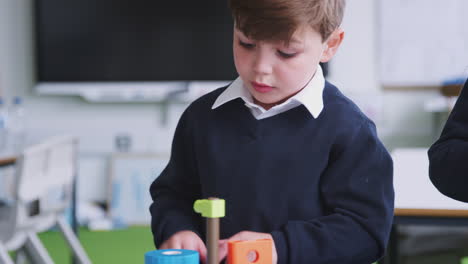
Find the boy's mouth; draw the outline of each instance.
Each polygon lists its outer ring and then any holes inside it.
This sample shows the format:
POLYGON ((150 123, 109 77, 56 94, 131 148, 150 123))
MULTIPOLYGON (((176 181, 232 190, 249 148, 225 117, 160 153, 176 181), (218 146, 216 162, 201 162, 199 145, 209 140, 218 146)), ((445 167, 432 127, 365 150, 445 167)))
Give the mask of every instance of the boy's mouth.
POLYGON ((251 82, 252 86, 257 92, 264 93, 270 92, 274 87, 264 84, 255 82, 251 82))

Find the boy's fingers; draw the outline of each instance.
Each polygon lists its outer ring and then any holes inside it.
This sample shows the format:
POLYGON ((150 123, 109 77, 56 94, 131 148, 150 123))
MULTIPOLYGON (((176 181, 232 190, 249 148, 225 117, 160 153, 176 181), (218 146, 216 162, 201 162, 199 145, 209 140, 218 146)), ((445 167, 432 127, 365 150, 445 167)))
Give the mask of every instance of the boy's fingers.
POLYGON ((162 250, 162 249, 166 249, 166 244, 164 243, 160 245, 157 249, 162 250))
POLYGON ((196 251, 199 253, 200 259, 201 262, 204 263, 206 262, 206 248, 202 240, 197 236, 196 237, 192 237, 186 238, 183 244, 183 249, 192 250, 196 251))
POLYGON ((174 242, 170 240, 165 242, 157 249, 180 249, 181 247, 182 246, 178 243, 174 242))
POLYGON ((227 256, 228 250, 228 239, 221 239, 223 240, 219 240, 218 244, 218 248, 219 262, 220 262, 227 256))
POLYGON ((204 244, 201 240, 201 239, 197 237, 195 238, 189 239, 185 239, 181 245, 180 249, 192 250, 197 251, 199 254, 201 263, 206 263, 206 258, 207 252, 206 248, 204 244))
POLYGON ((229 238, 228 241, 232 241, 239 240, 239 241, 250 240, 256 239, 255 235, 254 234, 256 233, 246 231, 242 231, 238 233, 229 238))
POLYGON ((227 241, 242 240, 241 237, 242 235, 240 234, 243 232, 238 233, 234 235, 227 239, 227 241))
POLYGON ((271 238, 271 234, 267 233, 263 233, 247 231, 241 231, 230 238, 228 239, 229 241, 236 240, 244 241, 249 240, 266 239, 271 238))
POLYGON ((197 251, 198 251, 200 255, 200 259, 202 263, 206 263, 207 254, 207 250, 204 244, 203 243, 202 241, 199 246, 197 251))
POLYGON ((220 262, 224 259, 226 258, 228 251, 227 243, 220 243, 219 248, 218 255, 219 253, 219 262, 220 262))

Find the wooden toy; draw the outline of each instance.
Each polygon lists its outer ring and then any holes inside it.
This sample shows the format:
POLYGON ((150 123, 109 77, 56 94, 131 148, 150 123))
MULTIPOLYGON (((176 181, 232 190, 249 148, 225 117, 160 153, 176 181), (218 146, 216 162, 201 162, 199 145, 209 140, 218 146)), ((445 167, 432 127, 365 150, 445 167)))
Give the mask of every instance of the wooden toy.
POLYGON ((243 241, 228 241, 228 264, 272 264, 272 239, 259 239, 261 240, 243 241))
MULTIPOLYGON (((198 213, 207 218, 206 238, 207 240, 207 264, 218 264, 219 255, 218 252, 220 228, 220 218, 225 217, 225 200, 217 198, 209 198, 195 201, 194 206, 194 210, 198 213)), ((270 239, 259 239, 261 240, 243 241, 228 241, 228 249, 227 264, 272 264, 272 244, 274 242, 270 239)), ((151 251, 145 254, 145 264, 199 264, 199 253, 191 250, 170 249, 168 250, 159 250, 151 251)))
POLYGON ((207 231, 206 235, 207 243, 207 264, 218 264, 219 255, 218 250, 220 218, 225 216, 225 200, 217 198, 208 198, 210 199, 199 200, 195 201, 194 206, 194 210, 198 213, 207 218, 207 231))
POLYGON ((199 252, 191 250, 175 249, 167 249, 163 250, 156 250, 145 253, 145 264, 199 264, 199 252))

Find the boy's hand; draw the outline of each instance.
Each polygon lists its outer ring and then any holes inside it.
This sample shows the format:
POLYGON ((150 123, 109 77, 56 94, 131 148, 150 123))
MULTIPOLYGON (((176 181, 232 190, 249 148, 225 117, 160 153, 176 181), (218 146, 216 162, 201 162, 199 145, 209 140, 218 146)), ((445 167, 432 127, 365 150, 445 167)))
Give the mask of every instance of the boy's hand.
POLYGON ((205 263, 206 261, 207 250, 205 245, 199 236, 195 233, 191 231, 179 231, 173 235, 162 244, 158 249, 181 249, 194 250, 199 252, 202 263, 205 263))
POLYGON ((232 241, 241 240, 241 241, 248 240, 269 239, 273 240, 272 247, 272 264, 277 264, 277 254, 274 241, 270 233, 263 233, 247 231, 243 231, 238 233, 227 239, 220 240, 219 243, 219 253, 220 261, 221 261, 227 256, 228 250, 228 241, 232 241))

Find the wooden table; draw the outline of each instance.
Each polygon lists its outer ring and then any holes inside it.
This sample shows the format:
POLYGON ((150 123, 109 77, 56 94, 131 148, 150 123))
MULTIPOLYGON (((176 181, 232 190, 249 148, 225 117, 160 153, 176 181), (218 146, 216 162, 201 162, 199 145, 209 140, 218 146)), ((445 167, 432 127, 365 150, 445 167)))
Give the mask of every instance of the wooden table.
POLYGON ((457 201, 440 193, 432 183, 429 178, 429 163, 427 153, 427 149, 419 148, 413 149, 398 149, 392 152, 392 156, 394 161, 394 177, 395 199, 395 216, 400 217, 437 217, 460 218, 468 218, 468 203, 457 201))
POLYGON ((17 160, 17 157, 12 155, 2 156, 0 154, 0 167, 2 167, 11 166, 15 164, 17 160))

